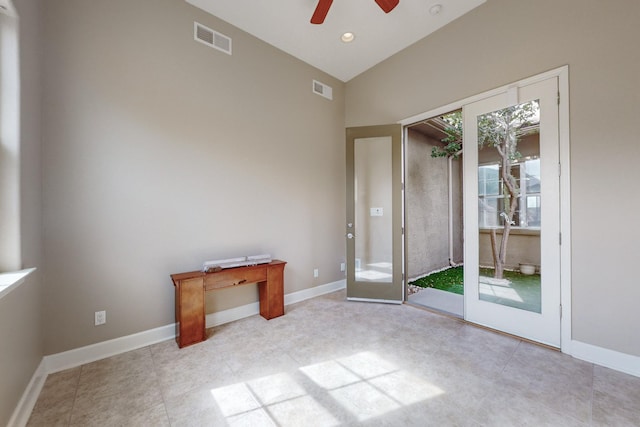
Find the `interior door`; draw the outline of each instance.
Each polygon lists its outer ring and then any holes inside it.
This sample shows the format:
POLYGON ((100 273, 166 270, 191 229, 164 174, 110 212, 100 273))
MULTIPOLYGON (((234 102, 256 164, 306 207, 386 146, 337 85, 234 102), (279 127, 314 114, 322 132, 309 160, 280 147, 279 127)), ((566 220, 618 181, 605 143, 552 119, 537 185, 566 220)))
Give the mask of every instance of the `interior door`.
POLYGON ((526 86, 511 88, 508 92, 463 106, 464 136, 464 230, 465 241, 464 274, 465 320, 560 348, 560 225, 559 184, 558 89, 556 77, 526 86))
POLYGON ((403 303, 402 265, 402 130, 401 125, 389 125, 348 128, 346 132, 347 206, 347 220, 345 233, 347 253, 347 298, 351 300, 362 300, 380 302, 403 303))

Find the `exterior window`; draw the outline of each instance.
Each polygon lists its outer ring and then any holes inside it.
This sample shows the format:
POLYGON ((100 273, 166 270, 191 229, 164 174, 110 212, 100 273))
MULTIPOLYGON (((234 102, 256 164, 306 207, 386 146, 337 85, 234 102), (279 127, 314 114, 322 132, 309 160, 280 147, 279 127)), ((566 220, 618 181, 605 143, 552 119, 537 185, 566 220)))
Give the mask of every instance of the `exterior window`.
POLYGON ((0 272, 15 271, 22 267, 20 245, 20 212, 19 169, 20 152, 19 147, 20 141, 19 134, 20 122, 19 113, 20 109, 19 96, 20 83, 18 61, 18 20, 10 2, 1 2, 7 7, 0 10, 0 160, 0 181, 2 185, 0 192, 0 255, 0 272))
MULTIPOLYGON (((516 179, 520 192, 517 209, 513 217, 514 227, 537 229, 540 228, 540 158, 525 160, 513 165, 511 173, 516 179)), ((480 166, 478 171, 479 223, 480 228, 494 228, 503 226, 506 215, 505 208, 509 206, 508 199, 505 204, 505 191, 501 176, 502 171, 499 163, 480 166)))

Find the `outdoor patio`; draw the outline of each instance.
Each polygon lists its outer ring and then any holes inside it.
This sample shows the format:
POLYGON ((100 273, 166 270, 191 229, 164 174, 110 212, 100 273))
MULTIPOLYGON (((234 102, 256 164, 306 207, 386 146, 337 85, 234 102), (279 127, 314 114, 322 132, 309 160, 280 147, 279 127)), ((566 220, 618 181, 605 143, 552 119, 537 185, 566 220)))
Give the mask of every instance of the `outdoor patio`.
MULTIPOLYGON (((526 275, 510 271, 505 272, 505 280, 497 280, 493 279, 491 270, 481 268, 479 284, 479 296, 481 300, 538 313, 541 312, 540 274, 526 275)), ((410 294, 407 299, 409 303, 415 304, 463 318, 464 308, 464 295, 435 288, 423 288, 413 287, 417 292, 410 294)))

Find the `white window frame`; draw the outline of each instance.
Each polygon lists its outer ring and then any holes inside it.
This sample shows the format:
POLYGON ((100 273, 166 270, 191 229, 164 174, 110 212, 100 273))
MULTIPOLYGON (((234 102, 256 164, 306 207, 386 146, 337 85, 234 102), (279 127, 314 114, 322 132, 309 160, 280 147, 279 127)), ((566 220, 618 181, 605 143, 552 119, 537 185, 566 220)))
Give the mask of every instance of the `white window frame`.
POLYGON ((19 62, 19 23, 17 13, 10 0, 0 0, 0 69, 0 206, 0 299, 19 286, 35 269, 22 269, 21 248, 20 211, 20 89, 19 62))

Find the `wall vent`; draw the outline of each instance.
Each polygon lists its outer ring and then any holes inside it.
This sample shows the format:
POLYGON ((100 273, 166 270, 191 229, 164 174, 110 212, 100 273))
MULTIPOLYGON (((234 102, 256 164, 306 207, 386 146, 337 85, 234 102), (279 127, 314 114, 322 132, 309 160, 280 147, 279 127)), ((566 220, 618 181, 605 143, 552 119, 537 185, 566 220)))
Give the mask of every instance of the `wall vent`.
POLYGON ((313 93, 317 94, 326 98, 330 100, 332 100, 332 88, 329 86, 318 81, 314 80, 312 82, 312 89, 313 93))
POLYGON ((217 32, 197 22, 194 22, 194 39, 206 45, 231 55, 232 53, 232 38, 217 32))

